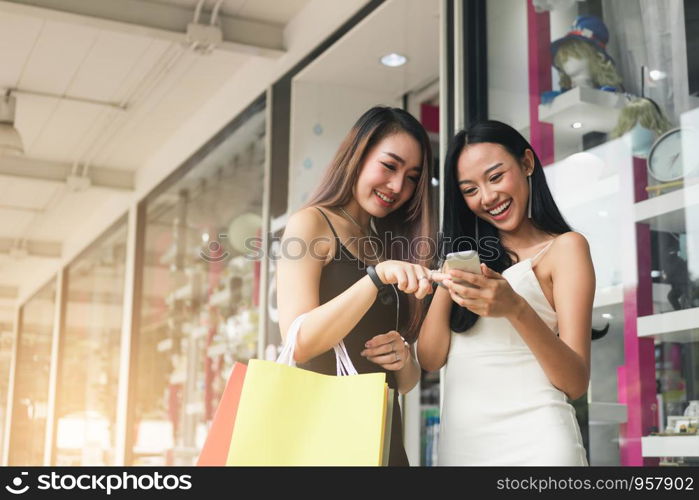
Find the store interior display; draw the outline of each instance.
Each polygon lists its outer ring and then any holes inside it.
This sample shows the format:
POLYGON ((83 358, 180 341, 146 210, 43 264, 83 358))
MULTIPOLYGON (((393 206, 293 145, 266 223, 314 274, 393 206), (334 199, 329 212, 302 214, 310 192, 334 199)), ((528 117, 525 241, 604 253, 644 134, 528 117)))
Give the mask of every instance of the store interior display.
POLYGON ((699 307, 699 279, 693 280, 689 268, 687 256, 686 234, 666 231, 651 231, 651 241, 653 246, 652 259, 652 268, 658 271, 653 275, 654 291, 654 302, 656 302, 656 312, 665 312, 699 307))
POLYGON ((588 87, 613 92, 624 92, 623 80, 606 48, 609 38, 609 32, 604 22, 595 16, 585 15, 576 18, 569 32, 563 37, 553 41, 551 45, 552 63, 554 67, 558 72, 560 90, 545 93, 542 97, 543 104, 549 102, 562 93, 576 87, 588 87))
POLYGON ((697 343, 659 343, 656 347, 656 372, 658 391, 658 431, 652 434, 665 435, 696 435, 699 424, 699 400, 697 400, 696 381, 692 380, 693 375, 691 365, 686 363, 698 354, 697 343))
POLYGON ((133 465, 192 465, 199 455, 230 371, 236 362, 244 363, 258 354, 259 318, 260 261, 250 257, 249 238, 258 237, 261 228, 263 167, 265 159, 265 108, 261 105, 239 127, 175 184, 149 201, 147 206, 145 237, 148 255, 143 282, 144 295, 151 297, 142 307, 137 366, 136 370, 142 383, 137 387, 135 401, 135 436, 132 445, 133 465))
POLYGON ((648 154, 656 139, 672 128, 672 124, 655 101, 649 98, 627 95, 627 103, 621 111, 616 126, 610 135, 613 138, 619 138, 630 131, 631 137, 632 155, 641 158, 647 158, 648 154))
POLYGON ((608 28, 600 18, 594 15, 584 14, 576 17, 565 35, 552 41, 549 49, 551 53, 551 63, 554 70, 553 79, 557 80, 558 88, 542 92, 539 110, 539 121, 554 124, 557 155, 566 156, 582 150, 588 150, 606 142, 609 134, 615 127, 621 110, 625 105, 623 77, 607 49, 610 34, 608 28))

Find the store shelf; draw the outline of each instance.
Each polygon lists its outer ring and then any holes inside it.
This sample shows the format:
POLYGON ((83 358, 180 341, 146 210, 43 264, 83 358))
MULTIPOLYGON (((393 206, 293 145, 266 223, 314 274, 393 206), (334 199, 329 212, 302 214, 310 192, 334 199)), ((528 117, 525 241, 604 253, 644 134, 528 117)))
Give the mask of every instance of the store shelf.
POLYGON ((637 331, 639 337, 655 337, 656 339, 668 342, 694 342, 699 341, 699 308, 688 309, 640 317, 637 320, 637 331))
POLYGON ((652 229, 659 229, 664 231, 685 232, 686 217, 683 209, 695 205, 699 205, 699 184, 695 184, 690 186, 636 203, 634 208, 635 212, 635 221, 640 222, 649 223, 652 229))
POLYGON ((699 435, 689 436, 677 435, 679 436, 652 436, 642 437, 642 455, 645 457, 699 457, 699 435))
POLYGON ((588 418, 590 423, 602 423, 606 424, 611 423, 626 423, 628 419, 628 412, 626 404, 598 402, 590 402, 588 405, 588 418))
POLYGON ((594 299, 593 308, 601 308, 623 303, 623 286, 619 284, 596 290, 594 299))
POLYGON ((553 124, 556 130, 571 135, 575 134, 580 136, 591 131, 604 132, 610 132, 616 126, 619 113, 624 104, 624 97, 619 93, 604 91, 587 87, 577 87, 558 95, 550 104, 543 104, 539 106, 539 121, 553 124), (572 129, 572 124, 578 122, 583 125, 577 129, 572 129))

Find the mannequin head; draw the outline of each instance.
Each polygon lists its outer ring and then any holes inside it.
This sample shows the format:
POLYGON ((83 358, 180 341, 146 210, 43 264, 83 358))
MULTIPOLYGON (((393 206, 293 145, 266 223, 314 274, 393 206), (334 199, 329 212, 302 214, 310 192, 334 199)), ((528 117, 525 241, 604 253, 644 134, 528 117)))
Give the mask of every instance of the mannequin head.
POLYGON ((559 83, 562 92, 575 87, 584 87, 603 88, 607 90, 622 91, 622 79, 617 71, 611 58, 606 51, 606 45, 609 40, 609 33, 607 27, 601 19, 591 15, 577 16, 567 35, 552 42, 551 48, 553 65, 559 71, 560 77, 559 83))
POLYGON ((568 90, 575 87, 586 86, 595 88, 610 87, 622 90, 622 79, 615 67, 613 62, 605 53, 600 51, 588 42, 575 38, 569 38, 558 43, 553 62, 553 64, 559 72, 559 84, 562 90, 568 90))

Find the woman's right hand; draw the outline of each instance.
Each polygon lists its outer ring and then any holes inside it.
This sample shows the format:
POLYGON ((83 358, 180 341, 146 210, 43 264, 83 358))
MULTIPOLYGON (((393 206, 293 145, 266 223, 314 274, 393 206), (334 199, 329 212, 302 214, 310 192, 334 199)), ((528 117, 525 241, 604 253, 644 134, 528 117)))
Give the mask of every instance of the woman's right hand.
POLYGON ((406 293, 413 293, 418 300, 433 292, 432 283, 430 280, 430 270, 420 265, 396 260, 389 260, 378 263, 375 267, 376 272, 381 281, 386 284, 396 284, 398 289, 406 293))

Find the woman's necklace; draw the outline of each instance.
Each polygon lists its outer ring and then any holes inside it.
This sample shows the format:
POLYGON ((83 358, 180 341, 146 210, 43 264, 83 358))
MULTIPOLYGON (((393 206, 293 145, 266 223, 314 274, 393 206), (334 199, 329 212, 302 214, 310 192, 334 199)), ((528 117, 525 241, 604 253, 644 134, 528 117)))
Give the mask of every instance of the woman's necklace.
MULTIPOLYGON (((368 255, 366 256, 376 261, 380 260, 378 254, 376 246, 376 242, 372 241, 371 229, 370 227, 369 232, 365 232, 362 226, 357 222, 355 218, 350 215, 341 205, 339 209, 346 217, 350 221, 359 228, 366 238, 373 252, 373 255, 368 255)), ((363 250, 365 242, 362 241, 357 244, 358 248, 358 252, 360 249, 360 243, 363 250)))
POLYGON ((342 213, 353 223, 355 224, 366 237, 371 237, 371 233, 369 232, 365 232, 362 226, 347 212, 344 208, 340 206, 339 208, 342 213))

